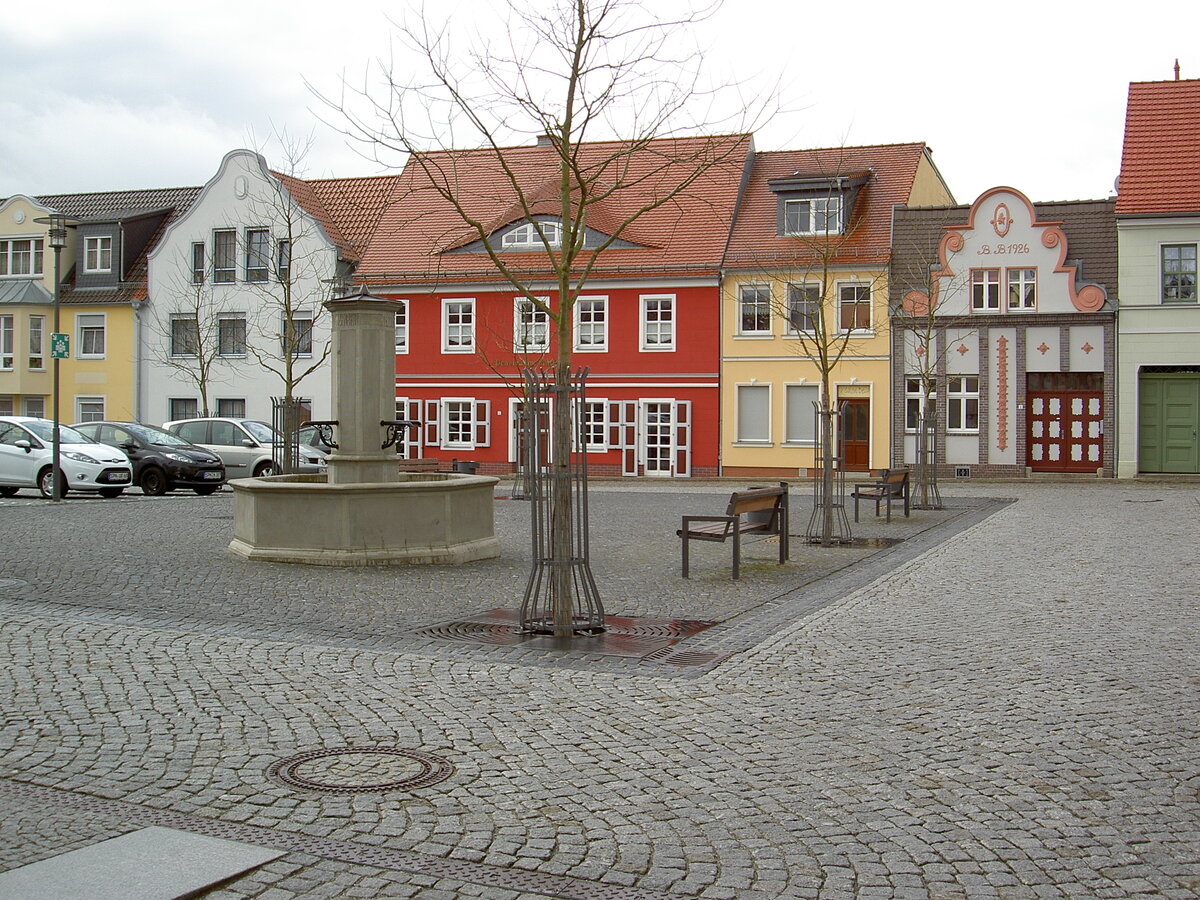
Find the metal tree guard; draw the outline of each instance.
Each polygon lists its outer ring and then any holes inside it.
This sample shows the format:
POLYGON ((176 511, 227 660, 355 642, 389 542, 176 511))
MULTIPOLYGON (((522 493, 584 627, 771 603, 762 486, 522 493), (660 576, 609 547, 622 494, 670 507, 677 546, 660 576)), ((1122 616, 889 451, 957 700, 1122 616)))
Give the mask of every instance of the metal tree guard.
POLYGON ((814 424, 816 431, 814 490, 813 511, 804 536, 809 544, 846 544, 852 542, 852 534, 845 507, 845 470, 837 450, 845 445, 844 422, 841 409, 823 410, 819 402, 814 402, 814 424), (827 434, 833 446, 825 447, 827 434), (826 466, 832 470, 828 475, 827 485, 826 466))
POLYGON ((557 384, 551 371, 523 369, 528 406, 524 424, 528 474, 525 483, 531 512, 532 558, 531 571, 522 602, 519 622, 521 631, 567 637, 579 634, 595 634, 604 631, 604 612, 590 567, 585 422, 585 384, 589 369, 577 369, 566 384, 557 384), (570 403, 574 441, 564 467, 551 464, 547 437, 554 403, 570 403), (568 503, 570 508, 569 539, 565 559, 553 545, 556 511, 568 503), (557 620, 553 584, 569 584, 573 612, 569 623, 557 620), (564 567, 569 567, 569 577, 555 579, 564 567))
POLYGON ((940 510, 944 508, 937 480, 937 437, 936 414, 930 413, 920 415, 916 437, 916 463, 914 467, 914 484, 912 490, 911 508, 940 510))

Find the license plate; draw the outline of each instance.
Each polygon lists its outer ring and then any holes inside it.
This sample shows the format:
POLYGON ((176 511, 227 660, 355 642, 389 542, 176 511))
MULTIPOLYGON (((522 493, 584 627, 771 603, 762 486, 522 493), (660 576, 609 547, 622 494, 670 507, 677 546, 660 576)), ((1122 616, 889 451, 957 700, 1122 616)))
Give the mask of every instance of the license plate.
POLYGON ((219 480, 221 477, 221 473, 218 471, 206 471, 202 473, 202 478, 205 480, 219 480))
POLYGON ((128 482, 130 479, 130 473, 121 471, 123 472, 118 472, 110 473, 108 480, 111 482, 128 482))

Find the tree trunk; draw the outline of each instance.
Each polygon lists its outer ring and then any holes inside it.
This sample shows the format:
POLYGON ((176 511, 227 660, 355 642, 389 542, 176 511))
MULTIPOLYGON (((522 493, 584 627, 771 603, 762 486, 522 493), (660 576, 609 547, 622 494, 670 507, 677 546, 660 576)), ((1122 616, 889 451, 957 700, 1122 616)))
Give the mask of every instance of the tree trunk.
POLYGON ((552 411, 551 546, 552 571, 550 583, 554 625, 559 635, 571 635, 574 622, 573 573, 571 561, 573 555, 571 474, 570 469, 571 439, 571 347, 570 318, 565 311, 568 307, 566 292, 560 292, 556 332, 557 345, 554 372, 554 390, 552 411))

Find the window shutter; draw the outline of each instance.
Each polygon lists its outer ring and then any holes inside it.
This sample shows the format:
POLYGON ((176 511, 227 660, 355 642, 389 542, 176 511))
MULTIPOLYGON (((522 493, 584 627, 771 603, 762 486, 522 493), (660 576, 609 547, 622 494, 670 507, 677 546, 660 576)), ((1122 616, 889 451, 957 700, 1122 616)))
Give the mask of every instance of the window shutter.
POLYGON ((427 400, 425 403, 426 410, 425 417, 425 444, 428 446, 439 446, 439 433, 438 429, 440 402, 436 400, 427 400))
POLYGON ((476 447, 485 447, 490 446, 490 400, 474 401, 474 442, 476 447))

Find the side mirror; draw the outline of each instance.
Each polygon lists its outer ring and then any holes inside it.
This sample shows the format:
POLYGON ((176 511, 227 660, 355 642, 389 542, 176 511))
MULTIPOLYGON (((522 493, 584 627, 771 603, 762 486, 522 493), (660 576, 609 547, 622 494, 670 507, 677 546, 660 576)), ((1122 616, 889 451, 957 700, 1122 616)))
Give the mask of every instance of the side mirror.
POLYGON ((260 445, 252 439, 246 438, 241 442, 244 447, 250 448, 254 448, 260 445))
POLYGON ((119 448, 127 452, 132 452, 138 449, 137 444, 132 441, 126 441, 119 444, 119 448))
POLYGON ((29 440, 24 439, 20 439, 14 442, 14 446, 23 449, 28 455, 32 450, 32 446, 29 440))

